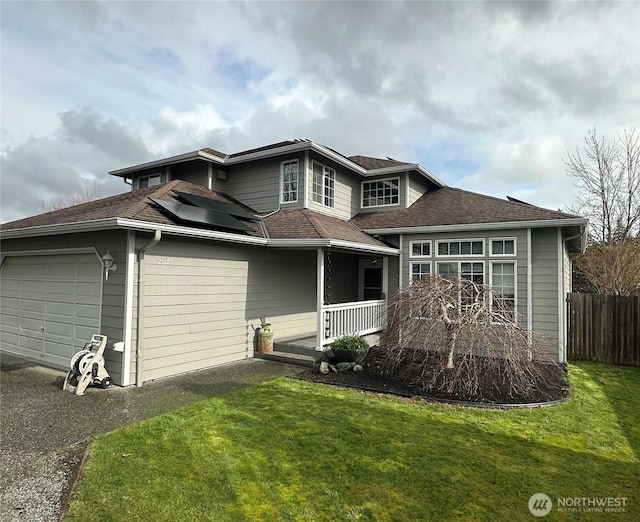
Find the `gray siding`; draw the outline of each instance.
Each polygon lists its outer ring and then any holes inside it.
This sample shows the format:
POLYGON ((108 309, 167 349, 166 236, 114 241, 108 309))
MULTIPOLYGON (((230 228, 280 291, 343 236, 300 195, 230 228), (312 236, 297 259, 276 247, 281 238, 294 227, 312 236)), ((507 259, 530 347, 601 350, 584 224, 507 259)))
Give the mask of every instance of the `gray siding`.
POLYGON ((228 192, 228 188, 226 179, 228 175, 226 168, 221 169, 212 164, 209 164, 209 168, 211 171, 211 189, 218 192, 225 194, 228 192))
POLYGON ((358 212, 360 203, 360 181, 359 176, 347 171, 341 166, 314 153, 310 153, 307 176, 308 189, 307 194, 307 207, 315 211, 323 212, 344 219, 350 219, 358 212), (313 201, 313 162, 315 161, 335 170, 336 174, 335 179, 335 184, 334 207, 328 207, 323 204, 313 201))
POLYGON ((398 291, 400 286, 399 275, 399 268, 400 258, 395 256, 388 257, 388 292, 387 299, 392 299, 396 295, 398 291))
POLYGON ((548 338, 550 344, 550 350, 557 355, 558 351, 558 311, 559 279, 563 275, 558 273, 558 230, 554 228, 546 229, 532 229, 532 294, 533 299, 532 312, 532 329, 548 338))
POLYGON ((287 209, 298 208, 303 208, 305 191, 304 184, 304 154, 297 154, 288 156, 252 162, 248 164, 235 165, 227 167, 227 193, 258 212, 263 213, 275 210, 280 206, 287 209), (280 203, 280 193, 281 165, 282 161, 298 159, 298 202, 286 203, 280 203))
POLYGON ((422 195, 428 191, 428 186, 426 182, 423 177, 413 173, 408 174, 408 206, 410 206, 418 200, 422 195))
MULTIPOLYGON (((101 323, 101 332, 96 332, 109 337, 109 343, 123 340, 124 332, 124 303, 126 272, 126 231, 110 231, 108 232, 75 234, 62 236, 51 236, 36 238, 27 238, 2 241, 2 253, 6 255, 15 252, 58 250, 63 253, 64 249, 83 248, 88 247, 95 248, 102 257, 108 249, 118 267, 117 271, 109 273, 109 279, 102 282, 101 323)), ((105 350, 106 367, 116 384, 122 382, 122 354, 111 350, 105 350)))
POLYGON ((274 251, 256 247, 164 239, 148 252, 145 259, 146 266, 144 320, 144 380, 148 380, 251 357, 254 350, 254 327, 259 327, 260 317, 266 317, 273 327, 276 339, 306 335, 315 332, 316 324, 315 251, 303 252, 274 251))
POLYGON ((191 183, 208 187, 208 183, 209 163, 201 160, 194 160, 176 164, 170 166, 170 180, 180 179, 191 183))

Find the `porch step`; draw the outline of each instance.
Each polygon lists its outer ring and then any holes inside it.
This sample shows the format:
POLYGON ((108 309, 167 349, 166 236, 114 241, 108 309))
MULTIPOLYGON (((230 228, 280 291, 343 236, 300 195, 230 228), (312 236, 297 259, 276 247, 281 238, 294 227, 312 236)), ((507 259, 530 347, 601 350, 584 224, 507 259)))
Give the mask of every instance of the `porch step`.
POLYGON ((254 357, 262 359, 308 367, 312 367, 316 359, 320 354, 316 357, 309 355, 309 351, 307 348, 307 354, 294 353, 276 350, 263 353, 256 351, 254 357))
POLYGON ((319 356, 320 352, 315 351, 316 340, 314 336, 313 338, 303 338, 291 340, 279 341, 274 341, 274 351, 282 352, 290 354, 294 354, 312 356, 319 356))

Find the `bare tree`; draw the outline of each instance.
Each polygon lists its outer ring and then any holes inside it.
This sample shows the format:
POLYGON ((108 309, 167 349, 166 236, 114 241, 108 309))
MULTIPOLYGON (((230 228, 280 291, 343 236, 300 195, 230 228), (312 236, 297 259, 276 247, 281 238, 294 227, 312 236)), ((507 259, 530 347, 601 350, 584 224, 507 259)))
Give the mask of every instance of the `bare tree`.
POLYGON ((381 343, 383 361, 379 368, 382 374, 399 380, 411 387, 436 395, 476 401, 511 402, 560 398, 565 388, 565 377, 563 368, 553 360, 542 339, 517 325, 511 301, 483 286, 467 280, 446 279, 436 275, 416 282, 401 290, 390 303, 388 314, 388 325, 381 343))
POLYGON ((576 179, 581 192, 578 207, 572 210, 590 218, 592 242, 606 243, 638 236, 640 231, 640 135, 635 127, 618 134, 614 140, 597 136, 595 129, 589 132, 585 138, 585 144, 582 150, 577 148, 575 153, 568 153, 568 158, 565 162, 568 174, 576 179))
POLYGON ((41 208, 43 212, 49 212, 65 208, 74 206, 96 200, 101 198, 101 189, 97 181, 94 181, 90 186, 86 186, 79 192, 66 196, 58 196, 47 201, 42 204, 41 208))
POLYGON ((581 194, 578 207, 573 210, 590 218, 590 244, 585 253, 575 259, 574 282, 579 291, 619 295, 632 295, 640 293, 640 249, 638 245, 640 234, 640 133, 633 127, 619 134, 612 140, 597 135, 595 129, 589 132, 585 138, 585 146, 573 154, 569 153, 565 162, 569 175, 577 179, 581 194))

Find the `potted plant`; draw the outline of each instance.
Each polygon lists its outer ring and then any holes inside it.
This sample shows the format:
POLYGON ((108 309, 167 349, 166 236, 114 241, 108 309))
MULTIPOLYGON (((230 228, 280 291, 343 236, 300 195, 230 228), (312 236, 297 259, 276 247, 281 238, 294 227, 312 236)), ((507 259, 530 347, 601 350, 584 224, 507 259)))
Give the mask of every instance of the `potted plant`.
POLYGON ((354 362, 359 365, 364 359, 369 349, 369 346, 367 342, 362 336, 356 335, 345 335, 335 340, 330 346, 337 363, 344 362, 354 362))

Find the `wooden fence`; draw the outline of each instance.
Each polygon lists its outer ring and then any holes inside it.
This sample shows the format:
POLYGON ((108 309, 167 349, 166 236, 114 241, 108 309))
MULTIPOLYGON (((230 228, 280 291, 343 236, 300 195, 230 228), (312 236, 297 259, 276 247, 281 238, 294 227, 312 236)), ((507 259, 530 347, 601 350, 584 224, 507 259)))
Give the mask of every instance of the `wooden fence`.
POLYGON ((585 360, 613 364, 640 366, 640 296, 624 296, 572 293, 567 296, 567 327, 568 361, 585 360))

